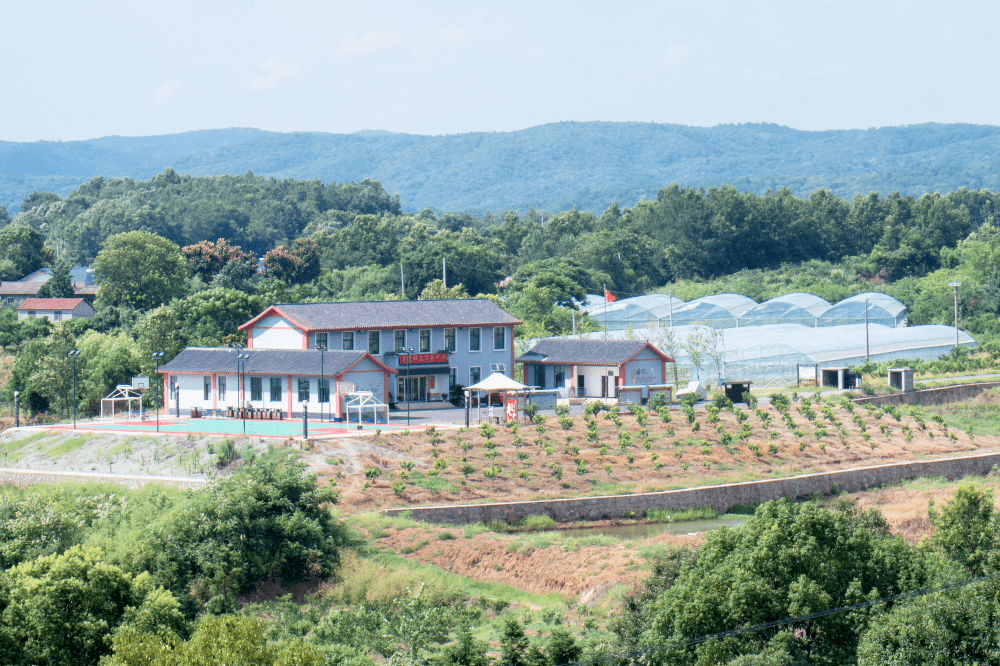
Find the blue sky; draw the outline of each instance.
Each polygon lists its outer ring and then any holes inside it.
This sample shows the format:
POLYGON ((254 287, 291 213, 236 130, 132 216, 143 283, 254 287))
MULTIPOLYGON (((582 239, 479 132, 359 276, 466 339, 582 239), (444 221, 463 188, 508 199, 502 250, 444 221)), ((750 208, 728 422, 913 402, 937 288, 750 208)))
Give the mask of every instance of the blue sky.
POLYGON ((7 95, 0 107, 0 141, 79 140, 108 135, 147 135, 226 127, 252 127, 277 131, 352 132, 366 128, 426 134, 513 130, 561 120, 650 121, 705 126, 727 123, 770 122, 806 130, 861 128, 928 122, 998 124, 999 93, 993 79, 993 31, 1000 16, 1000 4, 980 2, 726 2, 416 2, 351 3, 310 1, 243 2, 68 2, 0 2, 0 20, 6 27, 0 46, 0 82, 7 95))

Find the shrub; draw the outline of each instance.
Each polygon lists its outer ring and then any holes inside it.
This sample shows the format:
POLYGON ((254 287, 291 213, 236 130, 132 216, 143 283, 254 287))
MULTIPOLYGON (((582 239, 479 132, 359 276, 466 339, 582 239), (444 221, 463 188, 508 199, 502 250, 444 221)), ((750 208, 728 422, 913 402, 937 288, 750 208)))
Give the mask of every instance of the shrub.
POLYGON ((719 410, 731 408, 733 406, 733 402, 723 393, 716 393, 712 395, 711 404, 719 410))
POLYGON ((790 401, 787 395, 780 393, 771 393, 769 397, 771 405, 775 407, 778 411, 783 412, 787 410, 790 406, 790 401))

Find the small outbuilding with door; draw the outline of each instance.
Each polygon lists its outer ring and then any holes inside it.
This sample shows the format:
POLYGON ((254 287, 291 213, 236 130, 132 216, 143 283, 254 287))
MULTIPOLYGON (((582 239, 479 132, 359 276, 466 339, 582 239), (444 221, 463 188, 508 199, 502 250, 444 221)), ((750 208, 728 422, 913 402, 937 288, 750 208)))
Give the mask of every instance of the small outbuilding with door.
POLYGON ((388 403, 389 391, 397 372, 364 351, 323 351, 311 349, 245 349, 188 347, 160 368, 170 409, 179 405, 182 415, 194 409, 201 413, 227 413, 230 408, 247 408, 290 415, 301 414, 304 405, 317 418, 321 413, 343 418, 349 399, 360 392, 369 393, 378 403, 388 403))
POLYGON ((667 363, 673 363, 672 359, 647 341, 636 340, 545 339, 539 341, 515 361, 523 366, 525 384, 545 389, 562 389, 563 397, 585 398, 590 397, 617 398, 619 387, 661 385, 665 383, 667 363))

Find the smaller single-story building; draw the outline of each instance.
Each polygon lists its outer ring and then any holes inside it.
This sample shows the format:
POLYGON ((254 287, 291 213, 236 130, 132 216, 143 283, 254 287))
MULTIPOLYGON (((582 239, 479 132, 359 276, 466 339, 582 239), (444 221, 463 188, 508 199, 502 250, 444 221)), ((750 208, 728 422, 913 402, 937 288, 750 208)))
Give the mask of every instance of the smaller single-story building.
POLYGON ((54 322, 58 322, 76 318, 88 318, 94 315, 94 308, 82 298, 53 298, 49 299, 37 298, 30 298, 18 305, 18 321, 35 317, 46 318, 54 322))
POLYGON ((659 385, 665 383, 666 365, 674 360, 646 341, 635 340, 547 339, 540 341, 515 361, 523 366, 525 384, 541 388, 566 389, 566 397, 617 397, 617 387, 659 385))
POLYGON ((311 414, 332 414, 339 417, 344 413, 344 395, 349 392, 368 391, 380 402, 387 403, 396 371, 364 351, 321 351, 313 349, 248 349, 188 347, 160 368, 164 380, 163 395, 169 396, 169 407, 173 408, 179 403, 182 415, 194 408, 205 410, 244 406, 265 409, 280 409, 290 415, 301 414, 304 403, 311 414), (238 368, 238 357, 242 354, 248 356, 238 368), (241 390, 238 370, 244 383, 241 390))

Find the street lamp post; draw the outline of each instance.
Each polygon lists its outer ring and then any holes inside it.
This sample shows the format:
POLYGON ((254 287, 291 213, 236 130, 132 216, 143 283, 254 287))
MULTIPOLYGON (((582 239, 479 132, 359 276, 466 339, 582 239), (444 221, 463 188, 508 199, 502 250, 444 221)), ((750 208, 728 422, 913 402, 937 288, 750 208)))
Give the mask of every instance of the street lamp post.
POLYGON ((953 289, 954 301, 954 316, 955 338, 955 345, 957 350, 959 344, 958 308, 958 299, 957 299, 959 288, 962 283, 958 281, 951 281, 948 286, 953 289))
POLYGON ((73 429, 76 430, 77 410, 77 392, 76 369, 76 359, 80 354, 80 350, 73 350, 68 353, 68 355, 72 360, 73 386, 73 429))
POLYGON ((411 394, 410 371, 413 349, 412 347, 406 347, 405 350, 407 353, 407 369, 405 390, 407 402, 407 426, 410 426, 410 408, 411 394))
MULTIPOLYGON (((324 345, 316 345, 316 349, 320 350, 321 356, 321 375, 318 389, 320 406, 320 422, 323 423, 323 391, 325 378, 324 367, 324 357, 327 347, 324 345)), ((327 389, 327 401, 329 398, 329 392, 327 389)))
POLYGON ((157 401, 156 406, 156 432, 159 432, 159 407, 160 391, 159 386, 160 386, 158 374, 159 374, 158 368, 161 360, 164 355, 164 352, 155 352, 150 355, 155 360, 156 366, 154 374, 154 381, 156 384, 156 397, 157 401))

